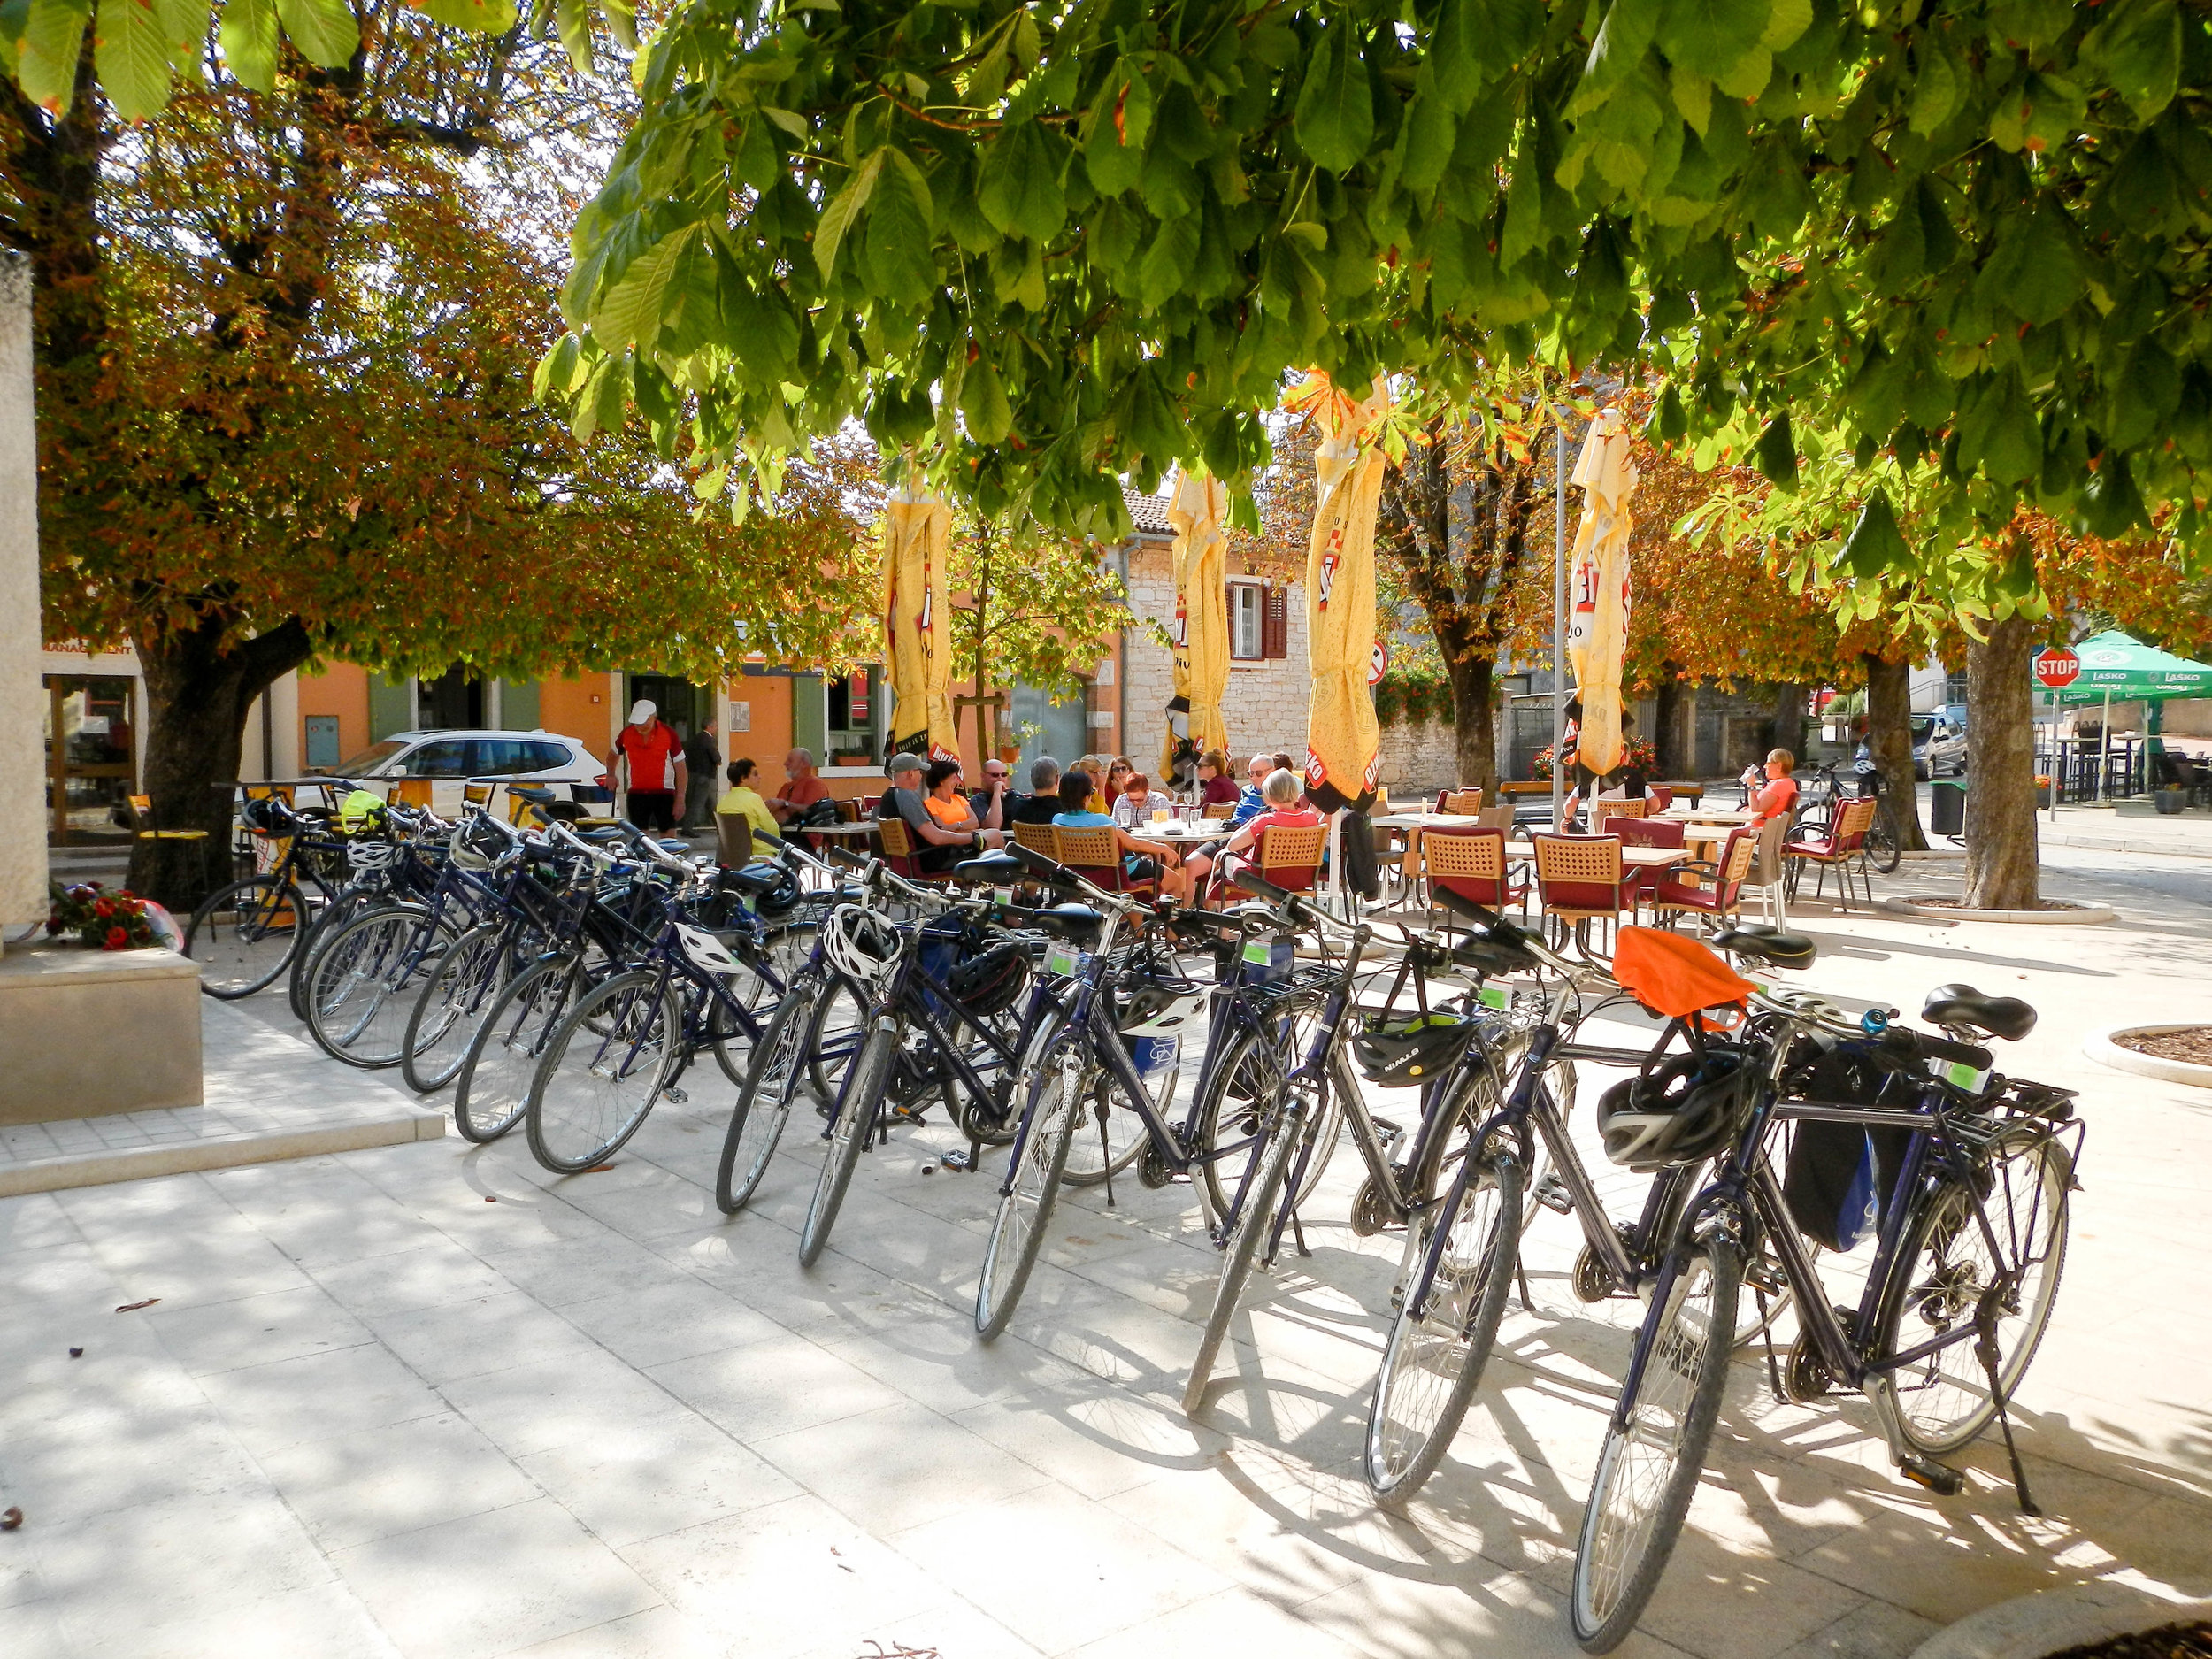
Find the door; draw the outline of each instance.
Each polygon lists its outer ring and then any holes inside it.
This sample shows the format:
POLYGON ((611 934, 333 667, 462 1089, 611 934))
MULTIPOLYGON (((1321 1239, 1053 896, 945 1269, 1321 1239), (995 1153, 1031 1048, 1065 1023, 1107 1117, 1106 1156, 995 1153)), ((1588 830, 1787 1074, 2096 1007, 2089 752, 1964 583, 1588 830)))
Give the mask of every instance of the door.
POLYGON ((480 728, 485 723, 484 682, 457 665, 434 680, 419 680, 417 696, 418 718, 423 730, 444 730, 480 728))
POLYGON ((131 829, 113 821, 137 777, 133 679, 120 676, 48 676, 44 729, 50 841, 58 846, 129 842, 131 829))
MULTIPOLYGON (((654 702, 659 718, 672 727, 680 739, 687 739, 700 728, 702 723, 713 718, 712 689, 673 677, 652 674, 628 674, 630 703, 643 698, 654 702)), ((622 712, 626 716, 628 704, 622 712)))

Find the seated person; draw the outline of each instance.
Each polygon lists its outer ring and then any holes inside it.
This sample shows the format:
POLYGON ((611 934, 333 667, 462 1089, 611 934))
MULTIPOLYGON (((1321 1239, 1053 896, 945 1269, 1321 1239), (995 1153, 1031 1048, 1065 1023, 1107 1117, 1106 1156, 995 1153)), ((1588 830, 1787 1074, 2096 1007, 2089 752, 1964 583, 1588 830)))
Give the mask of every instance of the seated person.
POLYGON ((1110 798, 1106 792, 1110 757, 1102 755, 1087 755, 1075 763, 1076 769, 1085 773, 1091 780, 1092 789, 1087 810, 1105 814, 1110 808, 1110 798))
POLYGON ((1116 824, 1125 829, 1135 830, 1150 822, 1155 810, 1171 810, 1173 803, 1168 795, 1151 787, 1148 778, 1143 773, 1132 772, 1124 778, 1122 793, 1114 802, 1111 815, 1116 824))
MULTIPOLYGON (((770 808, 749 782, 757 767, 753 759, 741 757, 729 763, 726 772, 731 787, 718 800, 715 809, 718 818, 726 816, 741 817, 749 821, 750 829, 773 836, 780 835, 780 828, 770 808)), ((764 856, 764 852, 757 840, 750 843, 749 857, 764 856)))
POLYGON ((1267 810, 1245 823, 1225 841, 1202 849, 1187 861, 1194 884, 1202 882, 1206 872, 1217 864, 1234 856, 1240 865, 1250 863, 1256 856, 1259 833, 1269 827, 1310 828, 1321 823, 1319 813, 1299 804, 1302 787, 1295 773, 1279 767, 1268 775, 1261 791, 1267 810))
POLYGON ((1010 769, 1004 761, 991 757, 983 764, 983 787, 968 796, 968 803, 981 827, 1004 830, 1018 820, 1018 812, 1024 797, 1012 788, 1010 769))
POLYGON ((1239 787, 1230 776, 1227 758, 1220 749, 1206 751, 1197 763, 1198 803, 1202 806, 1235 803, 1239 798, 1239 787))
POLYGON ((1124 874, 1132 880, 1157 879, 1162 895, 1185 902, 1190 890, 1189 879, 1175 849, 1163 843, 1140 839, 1119 827, 1110 815, 1090 810, 1091 778, 1088 773, 1076 769, 1063 778, 1060 799, 1061 810, 1052 821, 1057 826, 1074 828, 1105 828, 1112 832, 1118 850, 1122 854, 1124 874))
POLYGON ((1015 804, 1010 809, 1010 822, 1049 826, 1060 810, 1059 795, 1063 777, 1059 763, 1051 757, 1041 757, 1031 764, 1030 776, 1033 793, 1025 795, 1010 795, 1015 804))
POLYGON ((1240 826, 1267 810, 1262 790, 1265 779, 1278 769, 1274 756, 1257 753, 1248 764, 1248 781, 1239 793, 1236 807, 1229 821, 1233 826, 1240 826))
POLYGON ((1763 769, 1764 783, 1755 783, 1758 774, 1747 767, 1743 780, 1747 789, 1753 789, 1748 809, 1755 814, 1753 827, 1762 826, 1773 818, 1790 814, 1795 808, 1801 788, 1793 777, 1794 756, 1787 749, 1778 748, 1770 752, 1763 769))
POLYGON ((787 780, 778 795, 768 802, 768 809, 780 822, 787 822, 815 803, 830 797, 827 786, 816 773, 814 757, 810 750, 801 746, 788 751, 783 762, 787 780))
POLYGON ((1110 813, 1114 803, 1118 802, 1127 779, 1134 771, 1133 764, 1125 757, 1116 757, 1111 761, 1107 770, 1102 793, 1103 804, 1096 810, 1110 813))
POLYGON ((964 774, 958 761, 941 759, 931 762, 926 769, 925 808, 941 828, 956 832, 975 832, 982 827, 973 808, 960 790, 964 774))
POLYGON ((877 803, 875 816, 879 821, 896 819, 904 823, 918 848, 917 865, 923 873, 941 873, 983 849, 998 847, 1003 839, 998 832, 978 829, 964 831, 946 830, 926 805, 921 758, 908 752, 894 755, 886 766, 891 786, 877 803))

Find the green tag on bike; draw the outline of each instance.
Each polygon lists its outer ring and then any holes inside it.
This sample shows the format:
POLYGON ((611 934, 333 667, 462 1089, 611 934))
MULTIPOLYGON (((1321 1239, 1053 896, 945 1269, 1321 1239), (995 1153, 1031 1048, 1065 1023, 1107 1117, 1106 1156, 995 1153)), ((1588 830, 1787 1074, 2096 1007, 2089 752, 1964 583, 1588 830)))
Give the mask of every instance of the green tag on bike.
POLYGON ((1047 972, 1058 977, 1071 977, 1076 973, 1079 964, 1078 955, 1071 949, 1062 946, 1055 946, 1048 949, 1045 964, 1047 972))
POLYGON ((1955 1062, 1944 1065, 1941 1074, 1944 1079, 1955 1087, 1973 1094, 1978 1094, 1985 1086, 1990 1075, 1989 1069, 1973 1067, 1963 1062, 1955 1062))
POLYGON ((1505 987, 1486 984, 1477 988, 1477 1001, 1481 1006, 1495 1010, 1504 1010, 1509 1006, 1509 995, 1505 987))
POLYGON ((1269 965, 1271 961, 1271 948, 1267 942, 1260 941, 1248 941, 1242 947, 1241 954, 1243 962, 1263 967, 1269 965))

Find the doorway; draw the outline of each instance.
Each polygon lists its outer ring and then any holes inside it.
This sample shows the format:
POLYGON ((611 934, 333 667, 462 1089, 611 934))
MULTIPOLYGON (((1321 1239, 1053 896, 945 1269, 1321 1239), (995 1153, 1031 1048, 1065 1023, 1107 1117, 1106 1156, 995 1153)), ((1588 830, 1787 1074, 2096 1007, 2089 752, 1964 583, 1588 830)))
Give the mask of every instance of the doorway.
POLYGON ((457 665, 434 679, 417 681, 417 720, 419 730, 464 730, 485 727, 485 687, 482 680, 457 665))
POLYGON ((680 739, 687 739, 715 716, 712 688, 669 676, 634 673, 627 676, 629 701, 622 711, 626 718, 629 704, 642 697, 655 703, 658 718, 673 728, 680 739))
POLYGON ((124 676, 48 676, 44 730, 50 840, 56 845, 84 845, 130 841, 131 829, 115 821, 137 776, 134 680, 124 676))

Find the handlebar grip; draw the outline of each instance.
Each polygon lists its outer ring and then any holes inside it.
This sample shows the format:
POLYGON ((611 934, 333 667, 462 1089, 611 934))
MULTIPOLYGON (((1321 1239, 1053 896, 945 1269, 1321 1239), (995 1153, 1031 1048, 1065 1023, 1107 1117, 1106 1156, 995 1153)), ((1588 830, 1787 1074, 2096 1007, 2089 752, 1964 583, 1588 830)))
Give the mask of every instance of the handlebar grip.
POLYGON ((1309 919, 1310 913, 1297 894, 1268 881, 1249 867, 1233 872, 1228 878, 1233 884, 1256 897, 1271 903, 1294 923, 1302 924, 1309 919))
POLYGON ((1004 849, 1041 879, 1053 885, 1071 889, 1079 889, 1081 881, 1075 872, 1061 863, 1016 842, 1007 846, 1004 849))
POLYGON ((1988 1049, 1930 1035, 1904 1026, 1892 1025, 1885 1031, 1880 1041, 1883 1051, 1901 1060, 1929 1058, 1960 1063, 1981 1071, 1993 1067, 1993 1056, 1988 1049))
POLYGON ((864 869, 870 861, 867 857, 842 846, 832 845, 826 849, 826 855, 835 862, 855 869, 864 869))

